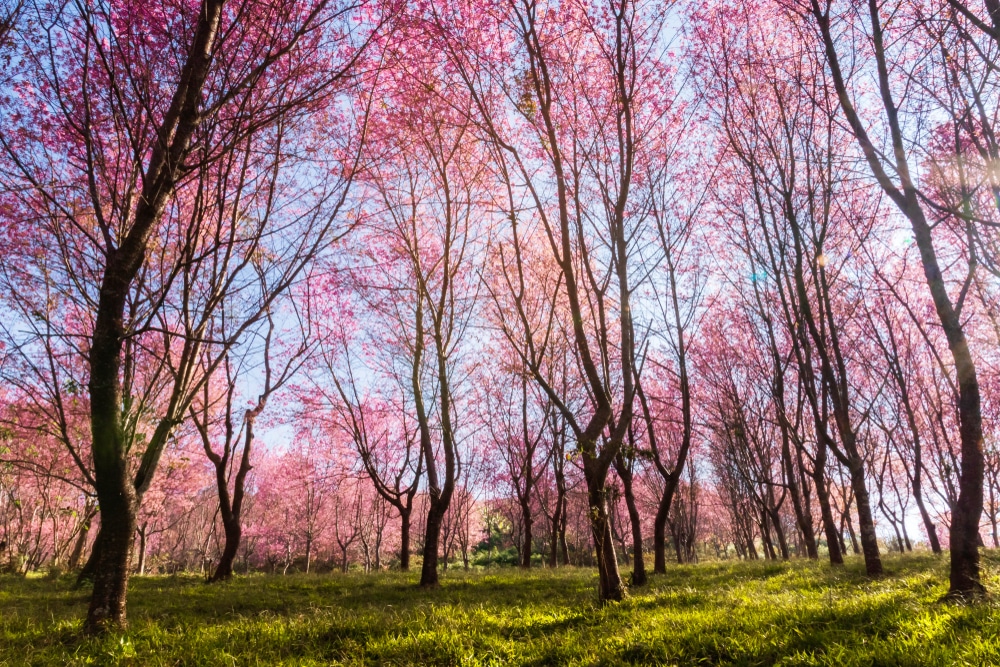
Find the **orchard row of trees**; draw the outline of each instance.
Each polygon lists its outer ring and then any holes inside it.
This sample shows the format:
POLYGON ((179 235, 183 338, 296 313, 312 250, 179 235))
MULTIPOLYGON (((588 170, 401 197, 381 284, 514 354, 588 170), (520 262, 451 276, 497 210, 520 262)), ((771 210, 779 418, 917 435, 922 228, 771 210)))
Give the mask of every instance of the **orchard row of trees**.
POLYGON ((1000 465, 995 433, 1000 392, 1000 142, 997 138, 1000 8, 994 1, 758 0, 748 3, 542 0, 298 0, 43 3, 23 0, 0 19, 0 466, 3 559, 12 570, 78 566, 94 586, 85 629, 95 633, 125 625, 128 579, 133 572, 197 569, 216 581, 243 570, 410 567, 410 553, 420 553, 421 586, 436 586, 439 568, 509 545, 524 568, 540 553, 549 566, 572 562, 597 566, 601 600, 622 599, 624 563, 637 586, 675 557, 826 558, 837 566, 852 549, 878 577, 885 548, 910 549, 917 540, 951 555, 951 597, 981 597, 978 548, 998 541, 1000 465))

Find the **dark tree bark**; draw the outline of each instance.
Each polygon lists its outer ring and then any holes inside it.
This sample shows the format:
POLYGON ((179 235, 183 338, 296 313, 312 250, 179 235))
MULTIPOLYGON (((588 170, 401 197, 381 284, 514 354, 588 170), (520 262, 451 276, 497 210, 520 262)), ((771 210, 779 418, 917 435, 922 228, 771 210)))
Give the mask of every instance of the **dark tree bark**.
POLYGON ((683 474, 692 439, 692 424, 690 390, 687 377, 686 362, 682 354, 680 364, 683 429, 682 440, 674 465, 668 469, 665 454, 661 454, 660 447, 654 428, 654 421, 647 398, 639 382, 636 386, 636 391, 640 404, 653 457, 654 464, 664 483, 654 518, 653 548, 654 552, 654 574, 666 574, 666 548, 667 526, 681 475, 683 474))
POLYGON ((821 511, 821 518, 828 549, 828 554, 831 565, 844 565, 842 539, 834 518, 826 477, 825 469, 827 457, 827 448, 825 442, 821 442, 817 447, 817 453, 812 474, 816 495, 821 511))
POLYGON ((633 476, 631 466, 631 461, 626 461, 625 456, 620 452, 615 461, 615 467, 619 477, 622 481, 623 487, 623 494, 625 499, 630 521, 633 553, 633 571, 631 585, 640 586, 647 584, 647 575, 644 560, 640 513, 637 506, 633 486, 633 476))
POLYGON ((560 561, 558 553, 562 552, 562 565, 568 565, 568 552, 565 535, 566 529, 566 514, 567 510, 565 470, 565 450, 566 434, 565 425, 559 425, 554 414, 550 419, 550 430, 553 441, 550 453, 550 458, 555 480, 556 492, 556 500, 550 521, 550 551, 548 564, 550 568, 556 568, 560 561))
POLYGON ((407 507, 405 510, 400 512, 401 529, 400 552, 400 570, 404 572, 408 572, 410 568, 410 541, 411 519, 411 508, 407 507))

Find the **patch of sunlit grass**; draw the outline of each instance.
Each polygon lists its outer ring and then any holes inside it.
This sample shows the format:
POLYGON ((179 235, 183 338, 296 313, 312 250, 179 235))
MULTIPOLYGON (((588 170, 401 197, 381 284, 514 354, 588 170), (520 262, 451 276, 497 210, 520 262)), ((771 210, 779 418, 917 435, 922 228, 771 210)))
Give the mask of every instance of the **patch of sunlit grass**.
MULTIPOLYGON (((626 602, 601 607, 596 601, 596 575, 590 570, 571 568, 525 573, 515 570, 442 573, 442 587, 429 592, 416 588, 416 574, 249 576, 211 587, 195 577, 149 577, 133 579, 129 610, 131 626, 126 633, 96 639, 83 637, 78 629, 87 604, 87 591, 72 590, 72 579, 0 578, 0 665, 490 665, 695 664, 718 665, 969 665, 1000 664, 1000 616, 996 602, 968 606, 939 603, 946 590, 946 560, 924 555, 886 558, 887 577, 869 581, 857 559, 836 570, 822 563, 715 563, 671 567, 666 575, 652 577, 649 586, 632 589, 626 602)), ((996 574, 1000 559, 989 553, 985 559, 989 586, 1000 591, 996 574)))

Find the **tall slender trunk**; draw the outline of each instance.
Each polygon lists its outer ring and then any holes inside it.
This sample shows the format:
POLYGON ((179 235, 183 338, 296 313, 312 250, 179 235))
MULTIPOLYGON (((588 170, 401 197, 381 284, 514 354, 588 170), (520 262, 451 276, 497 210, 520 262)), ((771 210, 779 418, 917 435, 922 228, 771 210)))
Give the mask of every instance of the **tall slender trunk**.
POLYGON ((862 553, 858 542, 856 530, 855 531, 849 507, 842 516, 842 528, 846 526, 849 537, 850 537, 853 554, 858 555, 862 553))
POLYGON ((936 527, 927 509, 923 499, 921 490, 918 483, 915 483, 913 487, 914 498, 918 507, 928 538, 929 543, 934 554, 939 555, 942 551, 937 533, 936 527))
POLYGON ((520 553, 520 567, 528 570, 531 566, 532 544, 533 539, 532 532, 533 519, 530 505, 530 501, 526 498, 521 499, 520 506, 524 531, 523 529, 522 543, 520 553))
POLYGON ((759 559, 759 557, 754 541, 754 537, 752 533, 744 537, 745 549, 748 555, 749 559, 755 561, 759 559))
POLYGON ((657 508, 657 512, 654 518, 653 544, 654 552, 654 573, 661 574, 666 574, 666 528, 669 515, 671 499, 665 492, 661 497, 657 508))
POLYGON ((888 346, 883 344, 883 349, 889 361, 890 369, 898 390, 912 440, 913 456, 913 472, 910 478, 912 493, 918 507, 933 554, 942 553, 935 525, 932 520, 923 500, 922 486, 923 460, 923 442, 911 398, 906 376, 899 361, 899 348, 892 324, 886 316, 885 321, 888 346))
POLYGON ((809 332, 820 360, 820 374, 832 404, 834 418, 840 438, 840 449, 830 440, 828 445, 840 461, 848 467, 857 504, 867 575, 878 576, 883 573, 864 470, 864 462, 859 452, 855 427, 851 418, 847 367, 842 352, 829 288, 824 267, 820 264, 813 278, 817 291, 819 321, 814 315, 804 277, 802 236, 794 216, 790 221, 796 251, 795 284, 803 320, 809 332))
POLYGON ((411 511, 408 506, 405 511, 400 509, 401 532, 400 549, 400 570, 404 572, 408 572, 410 568, 410 540, 411 518, 411 511))
POLYGON ((818 559, 818 550, 811 512, 809 512, 798 481, 799 477, 795 467, 795 462, 791 453, 789 438, 786 432, 782 434, 782 459, 785 476, 801 540, 805 547, 806 554, 809 559, 818 559))
POLYGON ((760 527, 763 544, 767 560, 777 560, 777 556, 773 544, 771 535, 769 515, 766 508, 762 508, 760 516, 760 527))
POLYGON ((551 550, 549 556, 549 567, 555 569, 559 562, 558 558, 560 545, 563 544, 563 551, 565 552, 565 544, 564 532, 560 531, 560 527, 564 524, 563 516, 565 509, 565 490, 561 488, 557 488, 557 497, 554 512, 551 523, 551 550))
POLYGON ((136 569, 137 574, 141 576, 145 575, 146 556, 147 552, 148 527, 145 523, 138 527, 139 542, 138 549, 138 561, 136 569))
POLYGON ((940 555, 942 551, 937 533, 936 527, 926 507, 923 497, 921 481, 922 477, 921 473, 922 463, 918 457, 912 484, 912 489, 914 498, 919 510, 933 554, 940 555))
MULTIPOLYGON (((220 514, 223 522, 225 543, 220 560, 209 582, 215 582, 232 579, 234 561, 240 545, 242 536, 242 510, 245 497, 246 477, 252 469, 251 460, 251 453, 254 440, 254 426, 256 418, 263 412, 272 389, 269 365, 267 369, 264 390, 253 408, 246 411, 244 419, 244 440, 239 465, 233 478, 233 489, 230 495, 228 474, 232 457, 233 428, 231 419, 227 416, 226 423, 227 431, 225 453, 221 457, 214 453, 211 447, 206 423, 196 425, 201 432, 204 448, 215 468, 220 514)), ((264 354, 270 354, 271 334, 274 325, 269 316, 270 328, 266 338, 264 354)), ((307 550, 307 573, 309 566, 309 555, 307 550)))
POLYGON ((567 504, 564 500, 562 511, 562 514, 559 526, 559 541, 562 560, 562 565, 569 566, 570 562, 568 551, 567 535, 568 509, 567 504))
POLYGON ((834 517, 825 475, 826 449, 825 444, 819 444, 814 469, 812 474, 817 498, 821 512, 821 518, 827 543, 829 558, 831 565, 840 565, 844 564, 842 541, 834 517))
POLYGON ((641 586, 646 584, 648 580, 644 561, 640 514, 636 502, 633 486, 633 474, 620 452, 615 461, 616 469, 623 484, 623 491, 630 520, 633 552, 633 571, 631 584, 635 586, 641 586))
POLYGON ((883 573, 870 499, 866 485, 864 465, 863 461, 858 460, 852 465, 851 478, 857 510, 862 551, 865 559, 866 571, 869 576, 879 576, 883 573))

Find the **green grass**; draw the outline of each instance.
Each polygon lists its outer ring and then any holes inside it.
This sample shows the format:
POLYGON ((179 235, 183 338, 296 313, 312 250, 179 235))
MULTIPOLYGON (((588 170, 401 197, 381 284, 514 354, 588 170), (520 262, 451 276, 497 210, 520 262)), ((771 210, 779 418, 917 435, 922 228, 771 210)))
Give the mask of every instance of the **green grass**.
MULTIPOLYGON (((938 603, 946 588, 946 560, 916 555, 886 558, 887 577, 867 581, 858 559, 836 571, 821 563, 713 563, 671 568, 642 589, 632 589, 626 602, 602 607, 597 604, 593 571, 573 568, 524 574, 514 570, 444 573, 440 589, 426 592, 415 587, 416 574, 251 576, 211 587, 192 577, 133 578, 129 603, 129 632, 99 639, 81 637, 80 629, 88 592, 71 590, 71 579, 0 578, 0 665, 526 665, 996 665, 1000 664, 1000 606, 995 601, 971 606, 938 603)), ((1000 592, 1000 554, 989 553, 985 562, 989 586, 1000 592)))

